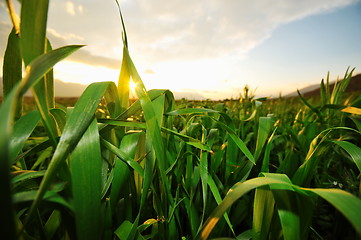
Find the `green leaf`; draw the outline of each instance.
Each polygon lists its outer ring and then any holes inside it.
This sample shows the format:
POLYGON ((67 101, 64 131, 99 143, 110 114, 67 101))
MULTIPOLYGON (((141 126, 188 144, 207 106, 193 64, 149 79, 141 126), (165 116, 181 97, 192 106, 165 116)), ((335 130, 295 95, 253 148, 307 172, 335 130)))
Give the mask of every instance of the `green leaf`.
POLYGON ((44 176, 45 172, 45 170, 41 171, 30 171, 26 170, 28 171, 24 171, 21 173, 12 178, 12 184, 15 184, 22 181, 36 178, 44 176))
MULTIPOLYGON (((6 49, 3 62, 3 98, 6 99, 11 90, 16 86, 16 84, 20 82, 22 78, 22 59, 20 51, 19 36, 15 32, 14 27, 9 35, 6 49)), ((17 119, 21 117, 22 113, 22 105, 23 103, 22 96, 19 97, 16 108, 15 117, 17 119)))
MULTIPOLYGON (((10 145, 9 141, 13 130, 13 122, 16 112, 18 99, 47 72, 51 69, 53 65, 81 47, 82 46, 68 46, 62 48, 56 49, 37 58, 27 67, 25 75, 22 81, 13 88, 0 107, 0 130, 0 156, 2 156, 2 161, 0 161, 0 190, 2 193, 0 199, 0 211, 2 212, 1 216, 7 219, 3 221, 9 221, 9 219, 13 219, 11 202, 9 168, 9 164, 13 162, 12 156, 10 152, 10 145)), ((4 236, 13 232, 10 221, 9 226, 4 232, 4 236)))
POLYGON ((360 132, 354 129, 345 127, 332 127, 334 128, 329 128, 323 131, 316 136, 312 141, 309 148, 306 158, 304 162, 297 170, 292 179, 293 184, 302 185, 306 183, 309 183, 313 173, 314 173, 315 168, 319 161, 319 157, 316 157, 317 155, 322 153, 322 151, 325 151, 325 148, 322 148, 323 145, 328 136, 332 131, 339 130, 345 130, 353 132, 360 134, 360 132))
POLYGON ((361 200, 352 194, 342 190, 338 189, 317 189, 303 188, 306 190, 315 193, 327 201, 331 204, 347 218, 356 230, 358 234, 361 234, 361 223, 360 219, 361 209, 361 200))
POLYGON ((23 95, 32 86, 38 81, 39 81, 42 76, 50 71, 54 65, 82 47, 84 45, 70 45, 62 47, 53 50, 42 55, 33 60, 25 69, 25 76, 22 81, 20 94, 23 95))
POLYGON ((269 172, 269 163, 271 150, 273 142, 273 141, 275 138, 275 133, 277 129, 278 128, 275 128, 268 140, 266 146, 263 160, 261 170, 261 172, 269 172))
MULTIPOLYGON (((49 2, 48 0, 40 0, 38 1, 23 1, 21 7, 21 15, 20 32, 21 36, 20 41, 22 55, 25 65, 28 66, 32 61, 46 52, 51 50, 50 44, 47 43, 46 34, 47 17, 49 2)), ((42 120, 46 130, 50 138, 53 142, 54 146, 56 145, 55 139, 58 135, 56 124, 54 120, 49 112, 49 108, 54 107, 54 94, 52 73, 45 76, 33 86, 32 91, 36 105, 41 115, 42 120)))
POLYGON ((164 132, 174 135, 178 137, 188 144, 189 145, 193 146, 199 149, 209 152, 211 152, 211 148, 207 145, 203 143, 199 140, 191 137, 187 135, 182 134, 164 127, 163 127, 160 129, 164 132))
POLYGON ((15 159, 17 155, 23 147, 26 141, 34 130, 40 119, 40 116, 38 111, 33 111, 28 113, 17 121, 16 120, 10 142, 10 153, 11 159, 15 159))
POLYGON ((72 188, 73 204, 75 211, 75 221, 76 225, 77 239, 100 239, 102 235, 101 227, 102 223, 101 212, 101 175, 102 159, 100 149, 99 135, 96 120, 94 119, 91 123, 74 150, 70 156, 70 167, 72 183, 72 188))
POLYGON ((122 222, 120 226, 116 229, 114 233, 118 238, 118 239, 122 240, 126 240, 130 239, 128 238, 131 232, 133 225, 130 221, 126 220, 122 222))
POLYGON ((203 108, 183 108, 185 109, 180 109, 176 110, 166 113, 166 115, 172 116, 179 115, 192 114, 209 113, 218 113, 220 112, 215 110, 203 108))
POLYGON ((275 201, 272 193, 269 189, 265 188, 257 188, 255 194, 253 206, 253 239, 268 239, 268 236, 273 217, 275 201))
POLYGON ((101 123, 104 123, 108 125, 118 126, 125 127, 129 127, 141 129, 146 129, 146 124, 142 122, 130 121, 123 120, 111 119, 99 119, 100 124, 101 123))
POLYGON ((254 158, 256 162, 260 156, 264 145, 271 130, 271 128, 273 124, 273 119, 270 117, 260 117, 259 120, 258 132, 257 134, 256 149, 254 154, 254 158))
POLYGON ((136 93, 139 98, 142 109, 144 113, 144 117, 146 122, 147 130, 149 133, 156 157, 157 165, 160 173, 161 181, 161 186, 163 190, 167 196, 171 206, 173 206, 174 202, 172 195, 170 191, 169 182, 167 179, 165 174, 166 170, 166 164, 165 151, 163 142, 161 134, 160 126, 157 119, 158 113, 156 112, 150 97, 147 92, 143 83, 130 56, 127 48, 125 48, 127 54, 126 57, 128 65, 129 73, 133 80, 136 84, 136 93))
POLYGON ((36 196, 31 206, 25 223, 28 222, 49 186, 58 169, 62 164, 70 153, 75 147, 81 138, 91 122, 98 105, 102 97, 110 84, 115 84, 112 82, 102 82, 89 85, 77 102, 72 113, 68 118, 64 128, 63 132, 46 173, 42 181, 36 196))
POLYGON ((66 114, 63 110, 56 108, 52 108, 54 109, 50 109, 50 113, 53 117, 54 118, 57 125, 57 128, 60 133, 62 132, 66 123, 66 114))
POLYGON ((361 110, 360 108, 352 107, 347 107, 343 109, 340 111, 353 114, 357 115, 361 115, 361 110))
POLYGON ((298 89, 297 91, 298 95, 302 102, 316 114, 319 118, 322 123, 324 122, 324 119, 321 113, 318 108, 315 107, 310 104, 302 95, 299 91, 298 89))
POLYGON ((62 219, 61 216, 61 212, 58 210, 54 210, 50 216, 44 227, 44 231, 47 239, 52 239, 54 235, 58 229, 60 225, 62 219))
MULTIPOLYGON (((280 180, 287 184, 273 184, 269 186, 269 187, 272 192, 277 208, 277 210, 282 227, 282 230, 284 239, 301 239, 301 216, 300 211, 308 211, 303 209, 301 210, 298 205, 297 198, 294 192, 294 189, 291 182, 287 176, 282 174, 275 174, 265 173, 261 175, 268 177, 280 180)), ((308 205, 304 207, 309 207, 308 205)))
MULTIPOLYGON (((56 192, 52 191, 48 191, 44 196, 43 199, 44 201, 49 202, 55 203, 65 207, 70 210, 73 211, 74 211, 73 207, 60 195, 56 192)), ((15 204, 17 204, 21 203, 35 200, 37 193, 37 191, 27 191, 23 192, 20 192, 13 195, 13 199, 15 204)))
POLYGON ((276 183, 285 184, 284 182, 278 179, 271 178, 265 177, 259 177, 261 178, 256 178, 248 180, 242 183, 238 183, 233 186, 229 191, 221 203, 214 210, 210 215, 207 220, 203 225, 202 230, 197 234, 197 239, 207 239, 216 224, 227 209, 238 199, 251 190, 259 187, 276 183))
POLYGON ((46 28, 48 7, 49 3, 48 0, 40 0, 38 1, 26 1, 22 2, 21 9, 21 20, 20 24, 21 44, 22 53, 24 61, 26 66, 29 65, 32 60, 46 52, 45 51, 46 28))
POLYGON ((126 53, 126 48, 124 45, 123 50, 123 56, 122 60, 121 69, 118 82, 118 92, 120 101, 121 112, 125 111, 129 106, 129 101, 130 81, 131 81, 129 68, 128 67, 128 61, 126 53))
POLYGON ((249 150, 245 144, 236 134, 231 128, 224 124, 219 121, 217 121, 217 124, 221 126, 223 129, 227 131, 227 132, 231 138, 235 143, 238 147, 252 163, 255 164, 255 160, 252 154, 249 150))
MULTIPOLYGON (((222 200, 218 189, 212 177, 209 175, 207 179, 207 183, 210 188, 211 191, 213 196, 215 199, 217 204, 220 204, 222 200)), ((233 235, 235 234, 234 231, 233 227, 229 219, 228 213, 226 211, 223 215, 227 223, 233 234, 233 235)))
POLYGON ((107 141, 103 139, 101 139, 101 142, 104 147, 105 147, 120 158, 121 160, 132 168, 136 171, 142 176, 144 176, 144 172, 142 167, 133 159, 131 158, 124 152, 120 149, 114 146, 114 145, 107 141))
POLYGON ((351 158, 355 163, 360 172, 361 172, 361 148, 352 143, 344 141, 331 141, 342 148, 349 154, 351 158))

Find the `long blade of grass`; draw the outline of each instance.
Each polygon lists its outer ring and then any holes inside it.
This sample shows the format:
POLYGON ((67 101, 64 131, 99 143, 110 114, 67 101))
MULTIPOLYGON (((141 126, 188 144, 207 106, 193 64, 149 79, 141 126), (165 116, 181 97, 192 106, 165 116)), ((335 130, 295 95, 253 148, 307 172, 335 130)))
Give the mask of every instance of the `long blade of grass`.
POLYGON ((252 154, 249 150, 246 145, 236 134, 231 128, 219 121, 217 121, 217 124, 223 128, 223 129, 227 131, 227 132, 231 138, 236 144, 238 147, 252 163, 255 164, 255 160, 252 154))
MULTIPOLYGON (((15 32, 17 31, 13 28, 9 35, 6 49, 3 62, 3 98, 5 99, 10 92, 15 86, 15 85, 21 81, 22 77, 22 59, 20 51, 20 41, 19 36, 15 32)), ((15 114, 16 119, 20 118, 22 114, 22 105, 23 103, 22 96, 19 96, 18 102, 15 114)))
POLYGON ((20 25, 21 41, 21 45, 22 53, 25 65, 29 65, 32 60, 46 52, 45 51, 46 29, 48 7, 49 3, 48 0, 41 0, 37 1, 26 1, 22 2, 21 9, 21 21, 20 25))
POLYGON ((341 103, 342 97, 352 77, 353 72, 355 69, 354 67, 349 73, 349 66, 344 76, 344 79, 339 82, 335 83, 335 87, 332 93, 332 95, 331 97, 333 101, 331 102, 334 104, 339 104, 341 103))
POLYGON ((68 118, 61 137, 45 175, 42 181, 34 201, 33 202, 29 211, 27 219, 25 223, 27 223, 37 207, 43 196, 47 190, 56 172, 68 155, 75 147, 88 127, 92 120, 96 109, 101 99, 104 95, 109 85, 110 84, 115 84, 111 82, 102 82, 98 83, 94 83, 88 86, 77 102, 72 113, 68 118))
POLYGON ((264 145, 271 130, 272 125, 273 123, 273 119, 270 117, 260 117, 259 119, 259 123, 257 136, 256 145, 256 149, 254 155, 255 162, 257 161, 260 156, 264 145))
POLYGON ((297 170, 292 179, 293 184, 302 185, 305 183, 309 182, 311 176, 315 169, 314 169, 318 163, 320 159, 316 157, 315 158, 316 154, 320 154, 323 145, 328 136, 332 131, 337 130, 346 130, 359 133, 360 134, 361 133, 356 130, 351 128, 343 127, 334 127, 325 130, 318 134, 312 141, 309 148, 305 161, 297 170))
POLYGON ((1 216, 5 218, 4 221, 9 221, 9 226, 4 231, 4 236, 14 234, 12 221, 8 219, 13 219, 10 189, 9 168, 9 164, 13 162, 10 152, 10 145, 9 141, 13 130, 13 122, 17 106, 17 102, 20 97, 47 72, 52 68, 52 66, 76 50, 80 48, 80 46, 68 46, 52 51, 37 58, 27 67, 26 74, 21 83, 17 84, 11 91, 0 107, 0 130, 0 153, 2 157, 2 161, 0 161, 0 189, 2 193, 0 199, 1 216))
POLYGON ((122 112, 126 110, 129 106, 129 99, 130 83, 131 79, 130 74, 128 67, 128 60, 126 54, 126 49, 124 45, 123 51, 123 55, 121 69, 118 82, 118 92, 120 101, 121 111, 122 112))
POLYGON ((101 142, 103 146, 104 146, 113 153, 118 156, 121 160, 132 168, 136 171, 142 176, 144 176, 144 172, 142 167, 133 159, 131 158, 124 152, 123 151, 112 144, 104 139, 101 139, 101 142))
MULTIPOLYGON (((72 205, 67 201, 58 193, 54 191, 49 191, 44 195, 43 200, 45 201, 55 203, 67 208, 68 209, 73 213, 74 209, 72 205)), ((13 199, 14 203, 18 204, 35 200, 37 193, 37 191, 32 190, 30 191, 26 191, 17 193, 13 195, 13 199)))
POLYGON ((63 130, 66 122, 66 113, 62 110, 58 108, 52 108, 54 109, 50 109, 50 112, 53 117, 54 118, 57 125, 57 128, 60 133, 62 133, 63 130))
POLYGON ((268 140, 266 146, 263 160, 261 170, 261 172, 265 172, 268 173, 269 171, 269 163, 271 150, 273 142, 274 138, 275 140, 275 135, 277 128, 275 128, 268 140))
POLYGON ((361 211, 361 200, 352 194, 342 190, 338 189, 313 189, 305 188, 305 190, 315 193, 327 201, 331 204, 346 217, 354 227, 358 234, 361 234, 361 223, 360 219, 361 211))
POLYGON ((298 89, 297 91, 298 95, 302 102, 316 114, 319 118, 322 123, 324 122, 324 118, 319 110, 320 109, 318 109, 310 104, 302 95, 298 89))
POLYGON ((61 217, 61 212, 58 210, 54 210, 50 216, 48 220, 45 224, 44 229, 45 235, 47 239, 52 239, 54 235, 58 229, 61 223, 62 218, 61 217))
POLYGON ((75 211, 75 218, 77 239, 100 239, 102 235, 101 228, 102 223, 101 212, 101 176, 102 158, 100 148, 99 134, 95 118, 90 124, 88 128, 80 140, 70 157, 70 167, 72 183, 72 188, 73 204, 75 211))
POLYGON ((174 116, 179 115, 192 114, 209 113, 218 113, 220 112, 215 110, 203 108, 182 108, 184 109, 180 109, 165 113, 167 114, 165 115, 174 116))
MULTIPOLYGON (((235 143, 238 147, 246 156, 254 165, 255 161, 254 157, 245 144, 236 134, 234 130, 230 127, 218 120, 214 118, 212 118, 219 126, 225 130, 226 130, 230 137, 235 143)), ((188 114, 209 113, 220 113, 228 123, 231 120, 228 120, 229 116, 225 114, 223 114, 218 111, 212 110, 213 109, 192 108, 188 108, 186 109, 181 109, 166 113, 166 115, 170 115, 171 116, 188 114)))
POLYGON ((264 177, 259 177, 261 178, 256 178, 248 180, 242 183, 239 183, 230 189, 226 196, 221 203, 214 210, 210 215, 197 236, 196 239, 207 239, 216 224, 225 212, 235 201, 248 192, 254 189, 259 187, 276 183, 280 184, 284 184, 284 182, 280 180, 272 178, 264 177))
POLYGON ((360 172, 361 172, 361 148, 352 143, 344 141, 333 141, 333 143, 334 143, 342 148, 349 154, 351 158, 355 163, 360 172))
MULTIPOLYGON (((138 99, 128 108, 124 111, 118 116, 115 118, 118 120, 125 120, 130 117, 136 114, 142 110, 141 107, 140 100, 138 99)), ((151 101, 152 101, 157 98, 164 94, 166 94, 168 90, 162 90, 156 89, 158 90, 149 90, 148 93, 149 96, 151 101)), ((102 127, 100 131, 101 135, 102 135, 107 132, 114 128, 114 125, 109 125, 102 127)))
MULTIPOLYGON (((191 137, 187 135, 179 133, 170 129, 163 127, 161 127, 161 131, 165 133, 168 133, 174 135, 178 137, 188 144, 202 150, 210 152, 211 150, 209 146, 203 143, 199 140, 191 137)), ((127 127, 132 127, 140 129, 146 129, 146 124, 141 122, 127 121, 118 120, 114 119, 99 119, 99 122, 104 123, 109 125, 127 127)))
POLYGON ((340 111, 353 114, 357 115, 361 115, 361 110, 360 108, 352 107, 347 107, 343 109, 340 111))
MULTIPOLYGON (((21 16, 20 31, 21 35, 20 42, 22 52, 22 56, 24 60, 25 66, 27 66, 37 57, 47 52, 48 45, 51 50, 50 44, 47 44, 46 33, 47 16, 49 1, 47 0, 41 0, 39 1, 23 1, 21 7, 21 16)), ((53 81, 52 74, 50 73, 33 86, 32 92, 38 109, 41 115, 43 123, 48 134, 53 143, 55 147, 57 143, 55 139, 58 135, 56 124, 48 110, 54 105, 53 81)))
POLYGON ((84 45, 69 45, 55 49, 40 56, 35 59, 25 68, 26 74, 21 83, 21 89, 20 94, 25 94, 27 90, 31 87, 38 81, 39 81, 42 76, 50 71, 54 65, 71 54, 76 51, 84 45))
POLYGON ((263 188, 258 188, 255 192, 253 207, 253 239, 267 239, 268 237, 270 227, 272 222, 272 218, 274 210, 275 201, 272 193, 269 189, 263 188))
POLYGON ((127 54, 128 69, 129 69, 134 82, 136 83, 136 92, 138 96, 144 113, 144 117, 146 121, 147 130, 150 134, 152 145, 154 149, 159 170, 161 178, 161 183, 168 198, 171 206, 175 203, 171 194, 169 186, 169 182, 166 177, 165 173, 166 167, 165 169, 166 164, 165 151, 160 129, 155 110, 149 95, 147 93, 144 85, 141 79, 129 54, 128 49, 125 49, 127 54))
POLYGON ((127 183, 128 179, 129 181, 130 171, 128 165, 118 157, 115 160, 115 165, 113 168, 113 178, 111 187, 110 192, 110 206, 113 212, 115 211, 117 203, 118 203, 120 196, 121 192, 125 187, 127 183))
MULTIPOLYGON (((294 190, 292 186, 292 182, 290 180, 286 175, 280 174, 275 174, 265 173, 261 175, 268 177, 280 180, 289 184, 276 185, 278 184, 270 185, 269 187, 272 192, 277 208, 278 213, 280 221, 282 226, 282 230, 284 239, 301 239, 301 221, 300 217, 301 217, 300 210, 298 207, 297 197, 294 193, 294 190)), ((301 211, 308 211, 303 209, 301 211)))
POLYGON ((33 111, 28 113, 17 121, 16 120, 10 142, 10 151, 11 159, 15 159, 17 155, 23 147, 26 141, 33 131, 38 123, 40 119, 40 116, 38 111, 33 111))
MULTIPOLYGON (((199 165, 201 181, 202 191, 203 206, 201 220, 201 224, 203 223, 205 215, 207 203, 208 196, 208 164, 207 153, 203 152, 202 151, 200 158, 200 163, 199 165)), ((200 224, 198 232, 201 228, 201 226, 200 224)))
POLYGON ((36 178, 44 176, 45 172, 45 170, 39 171, 35 171, 27 170, 29 171, 24 171, 21 173, 17 175, 10 180, 12 180, 12 184, 14 184, 18 183, 22 181, 36 178))
MULTIPOLYGON (((211 191, 213 196, 215 199, 217 204, 219 205, 222 201, 221 196, 218 189, 216 184, 212 177, 212 176, 209 175, 207 179, 207 183, 211 191)), ((234 235, 235 235, 233 227, 231 223, 227 212, 225 212, 223 216, 225 219, 227 223, 233 234, 234 235)))

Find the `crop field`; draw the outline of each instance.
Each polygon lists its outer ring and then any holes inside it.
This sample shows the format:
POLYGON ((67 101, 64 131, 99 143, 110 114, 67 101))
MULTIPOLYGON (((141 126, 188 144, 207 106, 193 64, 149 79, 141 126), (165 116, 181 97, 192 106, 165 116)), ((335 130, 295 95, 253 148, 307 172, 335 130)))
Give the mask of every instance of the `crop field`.
POLYGON ((52 66, 83 46, 71 45, 52 50, 46 35, 48 1, 22 1, 20 18, 16 16, 10 1, 7 1, 14 28, 9 35, 4 61, 4 98, 0 106, 0 234, 3 239, 307 239, 361 239, 361 187, 360 182, 361 160, 361 98, 360 94, 344 93, 353 73, 349 68, 344 76, 331 90, 328 76, 320 84, 320 96, 312 98, 299 97, 283 99, 257 99, 252 91, 245 87, 238 100, 220 101, 175 101, 171 91, 158 89, 146 90, 128 51, 127 37, 123 20, 123 56, 118 85, 111 81, 90 84, 81 96, 73 102, 56 102, 54 96, 52 66), (136 100, 129 100, 130 80, 135 81, 136 100), (27 105, 23 95, 30 88, 35 102, 27 105), (23 64, 27 70, 22 78, 23 64))

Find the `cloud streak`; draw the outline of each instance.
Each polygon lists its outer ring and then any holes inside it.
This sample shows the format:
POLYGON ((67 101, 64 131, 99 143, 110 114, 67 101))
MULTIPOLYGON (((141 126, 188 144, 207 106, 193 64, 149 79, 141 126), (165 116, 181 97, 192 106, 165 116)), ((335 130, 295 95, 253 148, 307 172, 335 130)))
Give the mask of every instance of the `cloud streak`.
MULTIPOLYGON (((83 48, 69 56, 68 59, 69 60, 93 66, 99 66, 106 67, 112 69, 120 69, 120 61, 116 59, 95 55, 88 51, 87 51, 85 46, 85 49, 83 48)), ((73 41, 80 42, 84 41, 84 38, 75 34, 70 33, 62 34, 58 32, 51 28, 47 29, 47 35, 51 42, 54 48, 60 47, 65 45, 73 41)))
POLYGON ((261 44, 272 35, 272 31, 281 25, 309 16, 327 12, 357 2, 353 0, 330 0, 311 1, 281 0, 269 1, 265 0, 251 1, 241 1, 237 0, 221 1, 212 0, 187 2, 180 0, 171 1, 166 4, 161 0, 126 1, 123 8, 130 36, 130 41, 141 53, 153 56, 154 60, 161 60, 166 61, 172 59, 214 58, 222 55, 237 56, 241 57, 252 49, 261 44))
POLYGON ((72 2, 71 1, 67 1, 65 7, 66 11, 69 15, 74 16, 77 14, 79 14, 83 13, 83 6, 79 4, 77 5, 76 5, 72 2))

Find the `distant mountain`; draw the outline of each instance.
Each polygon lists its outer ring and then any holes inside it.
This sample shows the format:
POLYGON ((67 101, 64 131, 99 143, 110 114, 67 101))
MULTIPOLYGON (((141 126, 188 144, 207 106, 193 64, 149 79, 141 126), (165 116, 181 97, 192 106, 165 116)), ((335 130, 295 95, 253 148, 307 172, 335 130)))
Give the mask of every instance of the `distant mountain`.
POLYGON ((188 100, 205 100, 206 98, 201 95, 201 94, 193 92, 174 92, 172 91, 173 94, 175 99, 178 100, 184 98, 188 100))
POLYGON ((87 86, 87 85, 76 83, 62 82, 64 81, 59 80, 55 80, 54 83, 54 93, 56 97, 78 97, 83 93, 87 86))
MULTIPOLYGON (((60 80, 56 79, 54 82, 55 94, 56 97, 79 97, 83 92, 86 89, 87 85, 75 83, 70 83, 64 82, 60 80)), ((1 77, 0 79, 0 96, 2 96, 3 92, 3 82, 1 77)), ((24 95, 27 96, 31 96, 31 94, 32 93, 28 92, 24 95)))
MULTIPOLYGON (((55 96, 58 97, 79 97, 84 91, 86 89, 87 85, 75 83, 64 82, 60 80, 56 79, 54 82, 55 96)), ((201 94, 192 92, 173 92, 175 99, 179 99, 184 98, 191 100, 203 100, 205 99, 201 94)), ((3 83, 2 78, 0 78, 0 96, 2 96, 3 90, 2 92, 3 87, 2 85, 3 83)), ((24 95, 27 96, 32 96, 30 92, 29 92, 24 95)))
MULTIPOLYGON (((345 92, 354 92, 361 91, 361 74, 359 74, 352 77, 348 86, 345 92)), ((314 84, 299 90, 305 97, 318 96, 320 93, 320 84, 314 84)), ((285 95, 285 97, 291 97, 298 96, 297 91, 296 91, 289 94, 285 95)), ((334 87, 335 83, 335 81, 331 83, 330 82, 330 87, 331 91, 334 87)))

